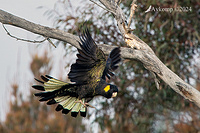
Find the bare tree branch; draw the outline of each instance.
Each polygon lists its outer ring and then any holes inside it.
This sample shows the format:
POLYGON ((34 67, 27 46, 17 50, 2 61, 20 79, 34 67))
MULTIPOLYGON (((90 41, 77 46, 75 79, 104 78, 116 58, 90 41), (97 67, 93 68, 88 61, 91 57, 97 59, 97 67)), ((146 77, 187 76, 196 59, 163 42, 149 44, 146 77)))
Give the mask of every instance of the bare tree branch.
POLYGON ((47 38, 44 38, 44 39, 40 41, 34 40, 29 40, 20 38, 10 34, 10 33, 6 28, 3 23, 2 25, 7 34, 8 35, 13 38, 17 39, 18 40, 29 42, 34 43, 41 43, 47 40, 47 38))
POLYGON ((38 34, 44 36, 48 38, 51 38, 59 40, 70 43, 71 44, 76 47, 79 47, 79 45, 77 41, 79 40, 79 37, 63 31, 56 29, 43 26, 31 22, 21 18, 13 15, 9 13, 2 10, 0 10, 0 21, 1 23, 10 25, 18 27, 24 29, 33 33, 38 34))
POLYGON ((100 7, 105 10, 107 10, 107 11, 112 13, 112 11, 110 11, 110 10, 105 8, 94 1, 92 0, 88 0, 100 7))
MULTIPOLYGON (((145 68, 157 75, 175 91, 179 94, 193 102, 199 107, 200 107, 200 92, 198 91, 190 85, 185 82, 162 63, 154 53, 152 49, 144 42, 136 36, 132 34, 131 35, 135 41, 140 47, 140 49, 136 49, 124 47, 121 47, 121 55, 123 58, 130 59, 138 60, 142 62, 145 68)), ((63 31, 56 29, 43 26, 31 22, 21 18, 13 15, 2 10, 0 10, 0 21, 1 23, 10 25, 22 28, 33 33, 41 35, 46 37, 55 39, 69 43, 74 46, 78 48, 79 48, 79 43, 78 45, 79 37, 63 31)), ((123 25, 126 21, 125 16, 121 9, 114 0, 99 0, 115 17, 116 20, 119 28, 123 36, 124 35, 126 34, 126 30, 123 25)), ((97 45, 107 54, 115 47, 104 44, 100 44, 102 45, 97 45)))
POLYGON ((143 63, 144 67, 155 75, 155 74, 158 76, 166 83, 175 91, 186 99, 188 99, 193 102, 199 107, 200 107, 200 92, 184 81, 178 76, 163 64, 158 58, 150 47, 144 42, 132 33, 127 33, 126 28, 124 25, 126 24, 126 21, 125 16, 121 9, 118 5, 114 0, 99 0, 104 6, 113 12, 115 12, 116 13, 112 15, 114 15, 118 25, 118 27, 120 30, 126 41, 126 36, 131 39, 132 42, 134 42, 134 45, 139 46, 138 50, 136 50, 134 51, 137 56, 134 59, 140 60, 143 63))

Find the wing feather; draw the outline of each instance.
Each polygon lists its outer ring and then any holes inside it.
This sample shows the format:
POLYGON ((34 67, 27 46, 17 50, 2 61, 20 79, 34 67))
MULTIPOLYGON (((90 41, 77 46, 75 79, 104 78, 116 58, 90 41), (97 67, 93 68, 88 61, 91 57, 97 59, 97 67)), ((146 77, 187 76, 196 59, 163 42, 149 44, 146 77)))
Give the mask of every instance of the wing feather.
POLYGON ((116 48, 114 48, 109 55, 107 60, 106 62, 106 66, 103 72, 102 78, 105 79, 106 79, 106 76, 109 80, 110 78, 110 77, 114 76, 114 73, 111 73, 118 68, 118 65, 117 64, 121 61, 120 52, 120 48, 118 47, 116 48))
POLYGON ((83 34, 79 37, 80 39, 79 46, 80 44, 81 49, 78 49, 78 51, 76 63, 72 64, 71 69, 68 75, 68 76, 71 81, 71 82, 75 82, 78 84, 83 84, 95 81, 98 79, 100 79, 102 77, 103 73, 106 63, 105 55, 104 55, 103 51, 99 49, 91 36, 88 29, 86 28, 83 32, 83 34))

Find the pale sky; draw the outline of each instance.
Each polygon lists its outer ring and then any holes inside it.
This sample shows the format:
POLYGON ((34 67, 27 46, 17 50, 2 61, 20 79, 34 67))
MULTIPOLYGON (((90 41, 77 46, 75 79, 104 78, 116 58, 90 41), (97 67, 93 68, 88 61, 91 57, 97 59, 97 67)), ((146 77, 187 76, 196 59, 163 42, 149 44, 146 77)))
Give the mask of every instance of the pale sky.
MULTIPOLYGON (((13 82, 14 80, 23 86, 21 88, 25 88, 30 89, 30 81, 32 81, 33 75, 31 75, 29 68, 29 64, 31 60, 30 53, 34 54, 34 50, 36 50, 37 44, 19 41, 7 35, 3 28, 1 24, 0 25, 0 38, 1 42, 0 57, 0 63, 1 61, 0 70, 0 92, 1 90, 0 97, 0 120, 4 120, 5 118, 5 111, 8 111, 9 108, 8 101, 11 100, 10 94, 11 92, 9 88, 10 88, 10 82, 13 82)), ((0 0, 0 9, 8 12, 12 14, 23 18, 32 22, 47 26, 52 27, 52 20, 48 20, 47 17, 49 16, 44 16, 44 12, 49 9, 53 9, 54 4, 58 0, 0 0), (37 8, 41 6, 45 7, 43 8, 37 8)), ((40 40, 43 38, 38 38, 38 35, 34 35, 31 33, 11 26, 5 25, 8 30, 11 34, 16 36, 22 38, 33 40, 40 40)), ((20 90, 26 94, 30 91, 24 90, 20 90)), ((50 45, 47 42, 46 45, 50 45)), ((60 56, 62 55, 57 55, 60 56)))

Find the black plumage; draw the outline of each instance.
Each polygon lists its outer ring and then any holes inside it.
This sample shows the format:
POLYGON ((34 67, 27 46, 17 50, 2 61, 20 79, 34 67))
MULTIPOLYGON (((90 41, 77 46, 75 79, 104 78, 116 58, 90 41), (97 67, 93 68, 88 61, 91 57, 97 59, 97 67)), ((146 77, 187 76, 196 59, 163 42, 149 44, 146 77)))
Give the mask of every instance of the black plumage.
POLYGON ((35 79, 44 85, 34 85, 32 86, 34 89, 43 91, 34 95, 41 98, 39 101, 47 101, 47 104, 50 105, 58 103, 57 108, 56 106, 56 111, 62 111, 62 113, 67 114, 71 111, 71 116, 76 117, 80 111, 80 115, 84 117, 86 116, 87 106, 94 107, 87 103, 92 100, 95 96, 99 95, 103 96, 107 98, 116 97, 118 90, 117 86, 106 83, 106 78, 111 79, 109 78, 115 74, 112 72, 118 68, 117 64, 121 61, 120 54, 120 48, 118 47, 114 48, 109 55, 107 61, 104 54, 102 50, 98 48, 91 36, 87 28, 86 28, 82 35, 79 42, 80 48, 78 51, 76 63, 71 65, 71 69, 68 75, 69 79, 75 83, 67 83, 56 79, 52 77, 47 75, 41 77, 42 80, 35 79))

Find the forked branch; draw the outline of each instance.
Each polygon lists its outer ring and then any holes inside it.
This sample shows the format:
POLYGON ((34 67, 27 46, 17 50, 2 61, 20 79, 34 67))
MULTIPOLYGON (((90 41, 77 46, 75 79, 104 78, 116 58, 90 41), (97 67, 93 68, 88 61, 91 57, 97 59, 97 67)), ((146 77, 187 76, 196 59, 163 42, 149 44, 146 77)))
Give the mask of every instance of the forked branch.
MULTIPOLYGON (((114 0, 99 0, 104 6, 113 12, 116 12, 112 15, 114 15, 118 25, 118 27, 124 37, 124 39, 128 46, 129 46, 136 49, 134 54, 139 55, 135 57, 137 58, 132 58, 141 61, 146 69, 150 71, 155 77, 158 76, 166 83, 175 91, 186 99, 188 99, 193 102, 199 107, 200 107, 200 92, 190 85, 184 81, 178 76, 163 64, 155 54, 151 48, 144 42, 135 35, 132 33, 128 31, 126 27, 130 28, 129 27, 130 23, 127 27, 126 23, 127 22, 125 18, 126 18, 120 7, 118 5, 114 0)), ((158 83, 155 79, 156 84, 158 84, 158 83)))

